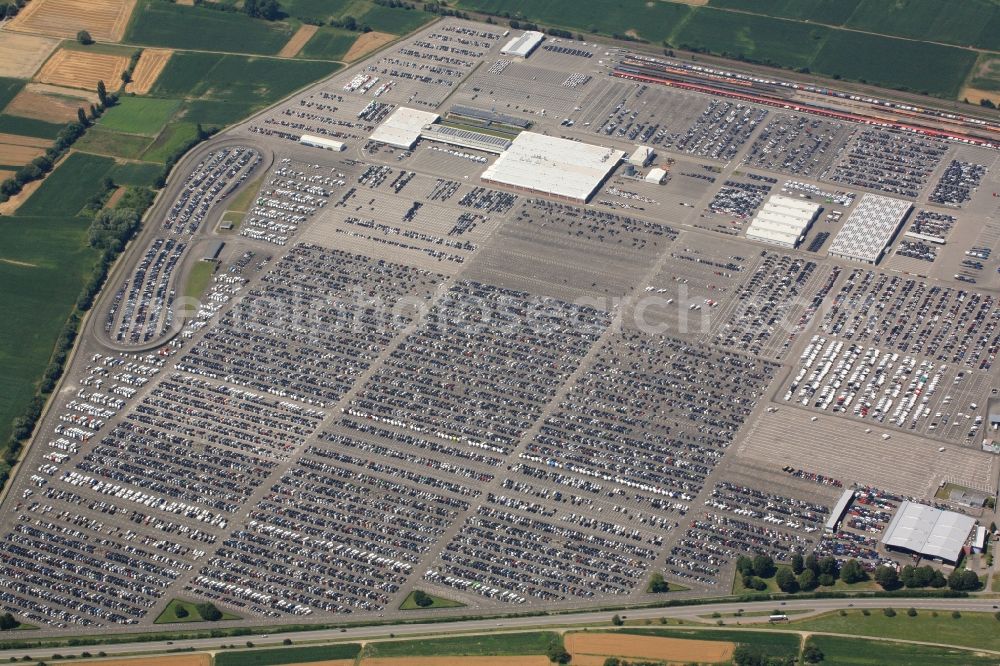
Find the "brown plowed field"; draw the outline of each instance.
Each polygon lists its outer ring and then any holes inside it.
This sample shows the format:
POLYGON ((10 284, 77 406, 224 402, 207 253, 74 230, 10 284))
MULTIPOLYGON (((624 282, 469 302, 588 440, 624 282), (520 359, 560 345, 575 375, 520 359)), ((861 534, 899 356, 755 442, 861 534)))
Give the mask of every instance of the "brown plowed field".
POLYGON ((95 660, 87 660, 88 664, 95 666, 211 666, 211 659, 208 653, 195 653, 193 654, 168 656, 150 657, 119 658, 95 660))
POLYGON ((0 164, 11 166, 20 166, 45 153, 45 147, 30 146, 0 143, 0 164))
POLYGON ((34 0, 26 5, 17 16, 8 23, 7 30, 40 34, 73 39, 80 30, 87 30, 96 41, 121 41, 136 0, 34 0))
POLYGON ((6 31, 0 31, 0 76, 15 78, 31 78, 59 44, 58 40, 40 36, 20 34, 6 31))
POLYGON ((172 55, 173 51, 169 49, 144 49, 132 75, 132 81, 128 87, 128 91, 144 95, 150 91, 172 55))
POLYGON ((374 31, 361 34, 353 43, 351 47, 344 57, 345 61, 349 62, 358 59, 366 54, 391 41, 396 39, 396 35, 374 31))
POLYGON ((318 30, 317 26, 304 24, 293 34, 277 55, 281 57, 291 58, 296 56, 302 48, 316 32, 318 30))
POLYGON ((91 103, 96 101, 96 95, 81 94, 77 91, 38 84, 28 84, 8 105, 3 112, 7 114, 28 117, 50 122, 58 123, 77 119, 77 109, 82 108, 87 111, 91 103))
POLYGON ((573 663, 578 663, 577 655, 597 655, 603 658, 610 656, 640 659, 649 659, 683 663, 713 663, 727 661, 733 656, 734 644, 728 642, 681 639, 653 636, 646 636, 612 633, 573 633, 565 635, 565 646, 567 651, 574 656, 573 663))
POLYGON ((107 90, 115 90, 121 82, 121 75, 126 69, 128 62, 127 57, 91 52, 63 49, 54 54, 45 64, 37 77, 39 82, 91 90, 95 90, 99 81, 104 80, 107 90))

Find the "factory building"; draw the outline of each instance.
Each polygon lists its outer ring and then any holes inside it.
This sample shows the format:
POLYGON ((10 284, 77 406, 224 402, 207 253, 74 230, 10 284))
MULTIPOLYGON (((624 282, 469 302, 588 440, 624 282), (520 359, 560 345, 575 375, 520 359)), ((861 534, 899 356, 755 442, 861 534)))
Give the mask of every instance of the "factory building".
POLYGON ((794 248, 799 245, 816 219, 821 209, 819 205, 812 202, 785 196, 775 195, 769 199, 747 228, 746 235, 748 239, 788 248, 794 248))
POLYGON ((929 506, 904 500, 901 504, 882 537, 882 543, 887 549, 916 555, 954 565, 961 559, 964 547, 975 525, 975 519, 956 512, 942 510, 929 506))
POLYGON ((435 123, 439 120, 439 115, 434 113, 405 107, 399 107, 375 129, 370 136, 370 140, 406 150, 412 150, 425 126, 435 123))
POLYGON ((644 168, 651 164, 655 156, 654 150, 647 146, 637 146, 628 159, 628 163, 639 168, 644 168))
POLYGON ((421 133, 421 138, 428 140, 495 154, 500 154, 509 148, 512 142, 508 139, 488 134, 437 124, 425 126, 421 133))
POLYGON ((539 46, 544 39, 545 35, 537 31, 527 31, 518 37, 513 38, 502 47, 500 53, 503 55, 526 58, 539 46))
POLYGON ((322 137, 307 134, 303 134, 299 140, 300 144, 312 147, 335 151, 344 151, 347 145, 342 142, 322 137))
POLYGON ((901 227, 912 207, 910 202, 874 194, 865 194, 849 216, 830 247, 829 255, 875 265, 882 258, 901 227))
POLYGON ((663 168, 655 167, 649 171, 644 180, 649 183, 658 184, 662 184, 666 177, 667 173, 663 168))
POLYGON ((505 186, 522 192, 540 194, 577 203, 585 203, 612 171, 627 156, 623 151, 531 132, 522 132, 512 142, 509 148, 498 157, 482 174, 482 180, 487 183, 505 186))

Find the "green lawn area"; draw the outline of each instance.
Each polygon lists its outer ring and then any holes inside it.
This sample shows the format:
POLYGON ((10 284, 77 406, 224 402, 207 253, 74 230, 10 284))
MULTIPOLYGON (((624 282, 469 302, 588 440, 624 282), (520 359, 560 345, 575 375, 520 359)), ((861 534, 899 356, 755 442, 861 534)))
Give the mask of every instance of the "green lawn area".
POLYGON ((176 122, 167 125, 158 137, 148 147, 141 156, 144 161, 153 162, 164 162, 183 145, 197 136, 196 124, 189 122, 176 122))
POLYGON ((254 19, 241 12, 225 12, 194 6, 185 6, 161 0, 142 0, 133 15, 125 40, 130 43, 171 48, 223 52, 265 54, 277 54, 295 30, 290 24, 278 21, 272 22, 254 19))
MULTIPOLYGON (((767 589, 762 591, 757 590, 744 587, 742 578, 737 571, 734 577, 732 591, 732 595, 757 594, 774 593, 778 594, 782 593, 777 584, 775 576, 766 579, 762 579, 767 585, 767 589)), ((880 589, 877 583, 872 580, 864 581, 852 584, 848 584, 838 578, 832 586, 818 586, 815 591, 854 591, 875 590, 880 589)), ((787 565, 778 565, 776 569, 789 568, 787 565)))
MULTIPOLYGON (((190 602, 179 599, 173 599, 155 620, 153 624, 178 623, 184 623, 201 622, 205 621, 198 612, 195 603, 190 602), (180 607, 186 610, 188 614, 183 617, 178 617, 177 611, 180 607)), ((223 611, 222 621, 241 619, 240 616, 223 611)))
POLYGON ((356 658, 361 649, 360 644, 352 643, 323 646, 295 647, 286 647, 272 649, 229 651, 218 652, 215 656, 215 666, 278 666, 286 664, 297 664, 338 659, 349 659, 356 658))
POLYGON ((17 211, 18 216, 73 216, 79 213, 88 200, 98 191, 100 182, 110 171, 114 165, 114 159, 74 151, 50 174, 44 180, 41 185, 17 211))
POLYGON ((159 164, 144 162, 129 162, 114 165, 109 175, 117 185, 137 185, 152 186, 163 170, 163 166, 159 164))
POLYGON ((208 287, 215 272, 216 264, 210 261, 197 261, 192 267, 187 277, 183 293, 183 297, 198 299, 203 295, 208 287))
POLYGON ((2 114, 0 117, 0 133, 17 134, 39 138, 54 139, 57 135, 65 126, 64 124, 52 123, 31 118, 2 114))
POLYGON ((124 134, 96 126, 88 129, 84 136, 73 145, 75 149, 87 152, 127 159, 138 159, 152 142, 151 138, 147 136, 124 134))
POLYGON ((836 612, 812 618, 793 621, 784 627, 804 631, 816 631, 882 638, 935 642, 967 647, 1000 650, 1000 622, 990 613, 963 612, 960 619, 953 619, 949 611, 937 611, 938 617, 932 617, 932 611, 919 609, 916 617, 906 616, 907 606, 894 606, 896 617, 886 617, 880 609, 870 609, 870 616, 864 616, 860 610, 847 610, 845 617, 836 612))
POLYGON ((428 596, 432 601, 432 605, 421 607, 414 600, 415 591, 409 594, 400 606, 400 610, 423 610, 439 608, 448 608, 465 607, 463 603, 434 595, 428 594, 428 596))
POLYGON ((552 642, 559 640, 558 634, 551 632, 526 632, 524 633, 501 633, 399 641, 379 642, 371 642, 366 645, 365 657, 447 656, 484 656, 544 654, 552 642))
POLYGON ((800 644, 800 638, 798 634, 775 631, 735 630, 724 629, 680 628, 627 628, 619 630, 621 633, 630 634, 701 640, 734 642, 758 647, 771 656, 794 656, 798 655, 800 644))
POLYGON ((34 394, 36 383, 47 365, 57 338, 97 257, 97 253, 89 248, 86 241, 89 220, 67 216, 25 217, 0 217, 0 308, 5 314, 0 320, 0 365, 4 370, 0 375, 0 440, 7 441, 12 419, 20 415, 34 394))
MULTIPOLYGON (((815 635, 810 639, 824 654, 823 666, 879 666, 894 665, 917 666, 996 666, 998 660, 996 655, 989 656, 969 651, 921 645, 840 637, 815 635)), ((937 638, 933 636, 925 636, 924 640, 936 642, 937 638)))
POLYGON ((172 116, 179 106, 178 100, 143 97, 126 97, 121 98, 118 104, 108 109, 100 118, 99 123, 103 128, 124 133, 138 135, 156 136, 172 116))

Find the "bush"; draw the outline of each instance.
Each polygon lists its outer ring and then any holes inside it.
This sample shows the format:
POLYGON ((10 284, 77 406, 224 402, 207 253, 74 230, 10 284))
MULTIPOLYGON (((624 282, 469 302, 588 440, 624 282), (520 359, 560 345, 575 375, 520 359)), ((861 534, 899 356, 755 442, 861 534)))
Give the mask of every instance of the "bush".
POLYGON ((180 619, 188 617, 190 613, 187 608, 181 605, 177 605, 174 612, 175 616, 180 619))
POLYGON ((959 619, 962 617, 960 612, 956 610, 952 612, 951 617, 954 619, 959 619))
POLYGON ((420 590, 416 590, 413 595, 414 602, 418 607, 425 608, 433 605, 433 598, 426 593, 420 590))
POLYGON ((862 609, 862 615, 866 616, 870 616, 870 611, 866 608, 864 609, 862 609))
POLYGON ((80 30, 76 36, 76 40, 81 44, 86 45, 90 45, 94 41, 89 33, 85 30, 80 30))
POLYGON ((894 609, 890 608, 887 608, 883 609, 883 614, 887 617, 895 617, 896 613, 894 609))
POLYGON ((615 614, 612 618, 612 624, 615 626, 622 626, 624 623, 623 619, 617 614, 615 614))
POLYGON ((649 591, 652 593, 664 593, 669 592, 669 585, 665 580, 662 573, 657 572, 652 574, 649 586, 649 591))
POLYGON ((199 615, 206 621, 217 621, 222 619, 222 612, 213 604, 209 602, 206 602, 197 604, 196 609, 199 615))
POLYGON ((916 617, 918 614, 915 608, 911 607, 906 611, 906 612, 909 617, 916 617))

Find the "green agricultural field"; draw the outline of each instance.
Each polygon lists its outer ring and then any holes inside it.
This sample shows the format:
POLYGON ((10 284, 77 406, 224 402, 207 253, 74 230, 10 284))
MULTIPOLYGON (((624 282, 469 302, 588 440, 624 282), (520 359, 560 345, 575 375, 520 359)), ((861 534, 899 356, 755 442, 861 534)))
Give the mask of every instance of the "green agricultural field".
POLYGON ((295 647, 287 647, 264 650, 245 650, 230 652, 218 652, 215 656, 215 666, 278 666, 286 664, 297 664, 338 659, 355 659, 361 650, 361 645, 354 643, 323 646, 295 647))
MULTIPOLYGON (((908 666, 996 666, 998 660, 996 655, 985 655, 965 650, 953 649, 932 646, 818 635, 813 635, 810 640, 823 652, 824 658, 821 663, 825 666, 884 666, 888 664, 904 664, 908 666)), ((938 638, 932 635, 923 637, 924 640, 938 642, 938 638)))
POLYGON ((25 81, 18 79, 4 77, 0 77, 0 109, 2 109, 18 94, 25 84, 25 81))
POLYGON ((236 102, 209 100, 189 100, 184 103, 175 119, 202 123, 206 127, 217 127, 221 128, 235 123, 243 119, 248 113, 248 106, 242 102, 236 102))
POLYGON ((370 0, 288 0, 282 3, 282 9, 290 16, 301 20, 328 23, 332 20, 351 16, 355 18, 359 25, 367 25, 376 31, 385 32, 400 35, 412 31, 431 20, 435 15, 416 9, 393 8, 380 5, 370 0))
POLYGON ((710 0, 709 5, 713 7, 758 13, 764 15, 785 18, 806 20, 831 25, 843 25, 855 11, 862 0, 710 0))
POLYGON ((163 166, 159 164, 144 162, 128 162, 115 165, 112 169, 109 174, 113 181, 118 185, 131 185, 152 186, 163 170, 163 166))
POLYGON ((429 606, 419 606, 414 599, 416 591, 409 594, 400 606, 400 610, 423 610, 439 608, 448 608, 465 607, 463 603, 442 597, 428 594, 432 602, 429 606))
POLYGON ((340 66, 334 63, 198 53, 177 53, 171 59, 157 82, 154 93, 161 96, 218 100, 244 103, 248 113, 253 109, 260 108, 338 70, 340 66))
POLYGON ((687 628, 627 628, 618 630, 622 633, 629 634, 714 641, 723 641, 755 646, 771 656, 782 657, 797 656, 800 648, 800 638, 798 634, 775 631, 770 631, 687 628))
POLYGON ((208 51, 262 54, 277 54, 295 30, 292 26, 283 22, 270 22, 251 18, 241 12, 226 12, 194 6, 185 6, 161 0, 143 0, 136 9, 125 38, 127 42, 143 45, 208 51))
POLYGON ((544 654, 552 643, 559 640, 559 635, 553 632, 526 632, 524 633, 500 633, 477 635, 381 642, 371 642, 366 645, 365 657, 452 656, 487 656, 544 654))
POLYGON ((88 220, 70 217, 19 217, 0 217, 0 307, 5 316, 0 319, 0 399, 0 439, 6 442, 13 417, 20 416, 34 394, 36 384, 48 363, 55 343, 97 256, 87 245, 88 220))
POLYGON ((860 33, 837 31, 830 34, 811 66, 813 72, 831 76, 837 76, 887 87, 905 89, 954 99, 976 60, 976 52, 945 46, 879 37, 860 33))
POLYGON ((144 161, 151 162, 164 162, 189 141, 197 137, 197 128, 195 123, 187 122, 177 122, 167 126, 141 156, 144 161))
POLYGON ((367 9, 368 3, 364 0, 286 0, 280 4, 282 9, 290 16, 304 20, 327 22, 331 19, 349 15, 357 17, 367 9))
POLYGON ((98 127, 91 127, 82 138, 74 144, 74 149, 97 154, 127 159, 137 159, 153 141, 150 137, 118 133, 98 127))
MULTIPOLYGON (((991 91, 1000 91, 1000 55, 982 54, 979 58, 969 79, 969 85, 980 90, 991 91)), ((975 102, 979 100, 969 100, 975 102)))
POLYGON ((828 28, 772 18, 714 10, 710 8, 699 8, 672 38, 671 43, 683 47, 688 46, 707 50, 714 53, 738 55, 754 61, 796 68, 808 67, 830 33, 828 28))
POLYGON ((121 98, 118 104, 106 110, 99 121, 99 125, 104 128, 130 134, 154 136, 160 132, 179 106, 179 100, 144 97, 126 97, 121 98))
POLYGON ((79 213, 88 200, 99 190, 100 183, 114 165, 114 159, 73 151, 52 173, 47 176, 40 186, 18 210, 18 216, 73 216, 79 213))
POLYGON ((543 2, 536 0, 459 0, 458 5, 461 9, 497 14, 509 12, 511 16, 517 16, 551 25, 580 31, 622 35, 633 29, 639 36, 652 42, 659 42, 670 37, 692 12, 692 8, 686 5, 660 1, 648 2, 641 0, 591 0, 585 3, 574 0, 547 0, 543 2))
POLYGON ((358 37, 360 33, 340 29, 327 27, 319 30, 312 36, 299 53, 299 57, 315 59, 322 59, 337 60, 342 59, 358 37))
POLYGON ((52 123, 31 118, 2 114, 0 117, 0 133, 4 133, 17 134, 39 138, 54 139, 65 126, 64 124, 52 123))
MULTIPOLYGON (((1000 10, 1000 6, 993 0, 897 0, 891 3, 884 0, 862 0, 857 9, 846 23, 847 27, 870 32, 964 46, 978 44, 987 26, 1000 10)), ((995 35, 988 38, 995 43, 997 39, 995 35)))
POLYGON ((785 626, 789 629, 835 633, 882 638, 920 641, 925 640, 952 645, 1000 651, 1000 622, 990 613, 962 613, 960 618, 954 619, 948 611, 937 611, 938 617, 932 617, 932 611, 918 609, 917 617, 909 617, 906 613, 906 606, 894 606, 897 615, 887 618, 880 609, 872 609, 868 617, 858 610, 847 610, 845 617, 833 612, 814 618, 794 621, 785 626))
POLYGON ((419 10, 411 10, 387 7, 372 3, 370 9, 356 19, 362 25, 367 25, 377 31, 400 35, 412 32, 432 19, 435 15, 419 10))

